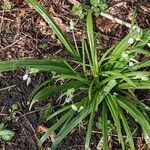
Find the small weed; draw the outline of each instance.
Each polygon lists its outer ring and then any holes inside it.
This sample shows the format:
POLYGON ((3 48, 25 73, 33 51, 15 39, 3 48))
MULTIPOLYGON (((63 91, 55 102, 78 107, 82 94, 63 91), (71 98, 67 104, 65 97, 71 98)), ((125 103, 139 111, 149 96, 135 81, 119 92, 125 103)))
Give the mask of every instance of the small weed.
POLYGON ((0 139, 6 142, 12 140, 13 136, 14 138, 15 133, 13 131, 6 129, 4 123, 0 123, 0 139))
POLYGON ((9 10, 13 8, 14 4, 8 0, 5 0, 3 3, 2 8, 5 10, 9 10))
POLYGON ((75 5, 73 7, 71 11, 73 14, 77 16, 81 19, 83 19, 86 15, 87 17, 88 10, 90 9, 94 12, 95 16, 99 16, 101 11, 106 12, 108 11, 108 7, 107 2, 106 0, 90 0, 90 5, 89 5, 82 3, 78 3, 75 5))

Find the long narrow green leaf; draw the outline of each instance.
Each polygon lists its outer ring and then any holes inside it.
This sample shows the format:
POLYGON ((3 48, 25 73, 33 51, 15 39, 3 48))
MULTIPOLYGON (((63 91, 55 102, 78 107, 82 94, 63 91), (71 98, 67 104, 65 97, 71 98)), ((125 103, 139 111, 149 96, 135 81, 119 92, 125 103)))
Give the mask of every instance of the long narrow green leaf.
POLYGON ((131 150, 135 150, 135 148, 132 134, 130 130, 130 128, 126 119, 121 109, 119 111, 120 117, 122 121, 125 131, 127 135, 127 140, 129 143, 130 148, 131 150))
POLYGON ((31 101, 37 92, 41 89, 49 84, 54 80, 52 79, 48 80, 46 80, 46 81, 42 83, 37 85, 34 89, 30 95, 28 99, 30 100, 28 101, 31 101))
POLYGON ((39 142, 40 147, 41 146, 45 140, 49 138, 50 134, 63 124, 69 117, 73 112, 74 114, 73 110, 70 110, 69 112, 62 116, 60 120, 56 121, 58 122, 56 123, 50 127, 46 133, 42 136, 39 142))
POLYGON ((71 108, 70 104, 69 106, 65 106, 57 111, 53 113, 45 119, 47 120, 45 121, 48 121, 54 117, 67 110, 71 108))
POLYGON ((78 114, 75 118, 71 120, 65 128, 63 128, 63 131, 62 129, 61 134, 59 132, 56 139, 53 143, 51 148, 54 150, 55 150, 57 146, 64 138, 68 133, 82 121, 88 114, 87 111, 84 115, 84 116, 80 114, 78 114))
POLYGON ((118 86, 118 88, 123 89, 150 89, 150 81, 148 81, 140 80, 142 81, 138 80, 133 80, 131 81, 135 83, 134 84, 137 86, 135 87, 133 86, 128 83, 120 83, 118 86))
POLYGON ((96 95, 95 98, 92 100, 95 101, 91 103, 91 107, 92 109, 89 122, 87 131, 86 136, 85 149, 85 150, 89 150, 90 141, 91 137, 92 131, 94 120, 95 113, 96 109, 96 105, 97 97, 96 95))
POLYGON ((150 67, 150 60, 145 60, 137 64, 135 64, 135 65, 131 67, 131 69, 136 70, 147 67, 150 67))
POLYGON ((144 48, 144 47, 150 40, 150 28, 146 28, 148 29, 143 30, 143 36, 140 38, 143 40, 139 40, 141 41, 137 43, 135 47, 136 48, 144 48))
POLYGON ((88 40, 89 42, 91 55, 92 59, 92 63, 94 68, 94 73, 96 77, 98 74, 98 65, 97 54, 95 41, 93 28, 92 13, 93 12, 89 11, 87 17, 87 28, 88 40))
POLYGON ((21 60, 16 60, 4 61, 0 61, 0 72, 11 71, 15 70, 19 68, 24 68, 28 67, 37 69, 41 71, 54 71, 59 73, 70 74, 74 74, 74 72, 65 64, 61 61, 59 60, 54 59, 48 60, 43 60, 45 59, 40 60, 24 59, 19 59, 21 60))
POLYGON ((135 82, 131 82, 133 81, 131 80, 123 74, 119 72, 115 71, 108 71, 104 72, 104 74, 108 74, 119 77, 120 78, 121 78, 126 81, 126 82, 134 87, 135 87, 137 86, 133 83, 135 82))
POLYGON ((108 130, 107 117, 107 108, 106 103, 107 102, 103 101, 102 117, 102 127, 103 141, 103 150, 108 150, 108 130))
POLYGON ((125 73, 123 74, 128 77, 131 76, 135 76, 133 77, 138 76, 140 77, 138 78, 142 77, 141 78, 144 76, 150 76, 150 72, 148 71, 133 71, 131 72, 125 73))
POLYGON ((109 61, 113 61, 116 60, 121 57, 122 53, 127 49, 129 45, 128 42, 129 39, 134 37, 137 33, 138 32, 132 31, 134 32, 130 33, 123 39, 117 44, 111 55, 112 56, 109 61))
POLYGON ((86 57, 85 53, 86 55, 85 48, 85 39, 83 38, 85 38, 83 34, 82 39, 82 60, 83 64, 82 65, 84 73, 86 77, 87 80, 86 69, 86 65, 84 64, 86 64, 85 60, 86 62, 86 57))
POLYGON ((113 119, 115 123, 116 129, 117 127, 118 137, 119 143, 121 143, 122 147, 123 150, 125 150, 125 148, 122 134, 121 129, 120 119, 119 114, 119 109, 117 101, 117 99, 116 99, 112 96, 111 95, 107 95, 107 101, 106 101, 112 115, 113 119))
MULTIPOLYGON (((47 121, 51 119, 61 113, 69 109, 70 108, 71 108, 70 104, 69 106, 65 106, 52 114, 48 117, 47 116, 47 121)), ((83 104, 85 109, 87 101, 88 98, 86 97, 84 98, 80 101, 74 104, 78 107, 83 106, 83 104), (84 104, 85 102, 85 106, 84 104)))
POLYGON ((79 54, 72 45, 69 41, 65 35, 54 20, 49 14, 44 7, 37 2, 37 0, 26 0, 36 11, 40 13, 40 14, 45 20, 53 30, 61 42, 65 47, 71 54, 72 55, 78 59, 80 59, 80 55, 79 54))
POLYGON ((87 47, 87 43, 85 41, 85 49, 86 53, 89 63, 91 70, 90 69, 91 73, 92 74, 94 75, 94 69, 92 63, 91 57, 90 56, 89 51, 87 47))
POLYGON ((111 80, 103 87, 104 88, 100 87, 98 96, 97 101, 97 105, 96 103, 97 108, 97 110, 99 105, 102 101, 110 92, 117 84, 116 80, 111 80))
POLYGON ((129 113, 135 120, 135 121, 139 122, 139 123, 141 126, 145 134, 146 142, 147 140, 150 144, 150 134, 149 130, 150 128, 150 124, 142 113, 133 105, 130 101, 126 100, 127 99, 121 96, 119 96, 117 97, 119 105, 129 113))
POLYGON ((133 55, 137 54, 150 55, 150 51, 142 49, 143 48, 133 48, 130 53, 131 54, 135 54, 133 55))
POLYGON ((69 89, 74 88, 78 88, 83 86, 84 84, 84 83, 77 81, 71 81, 62 85, 53 86, 49 86, 44 88, 37 93, 36 94, 33 98, 31 102, 30 108, 32 107, 34 103, 44 100, 47 98, 48 98, 49 95, 55 93, 67 91, 69 89))

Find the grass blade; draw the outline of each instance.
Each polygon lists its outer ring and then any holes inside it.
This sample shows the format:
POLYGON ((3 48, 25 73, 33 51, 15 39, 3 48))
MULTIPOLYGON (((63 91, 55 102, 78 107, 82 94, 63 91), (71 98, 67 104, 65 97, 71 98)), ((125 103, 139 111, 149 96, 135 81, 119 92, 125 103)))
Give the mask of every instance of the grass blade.
POLYGON ((83 87, 81 86, 85 84, 84 83, 77 81, 71 81, 62 85, 53 86, 49 86, 44 88, 38 92, 36 94, 33 98, 30 105, 30 110, 31 108, 32 107, 34 103, 39 102, 46 99, 46 97, 47 99, 49 95, 54 93, 63 92, 67 91, 68 89, 75 88, 75 89, 79 87, 83 87))
POLYGON ((90 49, 92 60, 93 65, 94 69, 94 72, 95 76, 98 76, 98 65, 97 54, 95 40, 93 28, 92 13, 93 12, 89 11, 87 17, 87 30, 88 38, 90 49))
POLYGON ((86 113, 85 112, 84 116, 80 114, 78 115, 67 124, 65 128, 62 128, 64 129, 60 131, 62 132, 58 133, 57 137, 53 143, 51 148, 54 150, 55 150, 57 146, 64 138, 68 133, 82 121, 88 114, 86 113))
POLYGON ((97 99, 96 101, 97 97, 96 95, 93 101, 90 106, 92 110, 91 113, 89 122, 88 127, 88 129, 86 135, 85 149, 85 150, 89 150, 90 141, 91 137, 92 131, 94 120, 95 113, 96 109, 96 103, 97 99))
POLYGON ((148 140, 150 144, 150 131, 149 133, 150 125, 149 123, 143 114, 129 101, 125 98, 120 96, 116 99, 118 99, 118 102, 121 107, 130 113, 130 114, 135 120, 135 121, 139 122, 139 123, 141 126, 144 132, 147 137, 146 136, 146 140, 148 140))
POLYGON ((133 81, 131 80, 127 77, 121 73, 116 71, 107 71, 103 73, 105 74, 109 74, 113 76, 116 76, 123 79, 124 80, 130 85, 133 85, 131 86, 135 87, 137 86, 133 83, 135 82, 131 82, 133 81))
POLYGON ((52 71, 65 74, 71 74, 73 75, 74 73, 66 64, 59 60, 54 59, 48 60, 43 60, 45 59, 40 60, 24 59, 19 59, 21 60, 16 60, 4 61, 0 61, 0 72, 11 71, 13 71, 19 68, 27 68, 25 67, 33 68, 37 69, 41 71, 52 71))
POLYGON ((109 108, 112 115, 113 119, 115 123, 116 129, 117 127, 118 137, 119 143, 121 143, 122 147, 123 150, 125 150, 125 148, 122 134, 121 129, 120 120, 119 113, 119 109, 117 101, 117 99, 114 99, 114 97, 110 95, 107 95, 107 104, 109 108))
POLYGON ((71 109, 69 112, 62 116, 60 120, 56 121, 58 122, 56 123, 48 129, 48 130, 41 138, 39 142, 40 148, 41 146, 44 142, 45 140, 49 138, 50 134, 54 131, 59 127, 69 118, 70 114, 74 113, 71 109))
POLYGON ((138 80, 132 80, 132 82, 134 82, 134 85, 135 83, 136 87, 131 85, 128 83, 120 83, 118 86, 118 88, 123 89, 144 89, 142 90, 146 89, 150 89, 150 81, 148 81, 140 80, 142 81, 138 80))
POLYGON ((128 142, 129 142, 129 145, 131 150, 135 150, 135 148, 133 139, 132 134, 130 130, 130 128, 126 119, 121 109, 119 111, 120 117, 121 119, 126 133, 128 142))
POLYGON ((102 117, 102 128, 103 142, 103 150, 108 150, 108 130, 107 117, 107 108, 106 103, 107 102, 103 101, 102 117))
POLYGON ((37 2, 37 0, 26 0, 36 11, 40 13, 40 14, 45 20, 53 30, 61 42, 63 44, 70 54, 74 56, 75 58, 80 59, 80 55, 79 54, 75 49, 71 43, 69 41, 65 35, 61 30, 57 24, 54 20, 49 14, 44 7, 37 2))

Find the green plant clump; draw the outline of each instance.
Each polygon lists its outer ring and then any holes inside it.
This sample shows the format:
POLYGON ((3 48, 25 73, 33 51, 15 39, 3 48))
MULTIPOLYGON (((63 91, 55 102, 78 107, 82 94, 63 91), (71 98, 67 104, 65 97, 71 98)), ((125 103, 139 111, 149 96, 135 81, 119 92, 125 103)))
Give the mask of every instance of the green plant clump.
POLYGON ((12 140, 13 136, 14 138, 15 133, 13 131, 6 129, 5 128, 4 123, 0 123, 0 140, 7 141, 5 142, 12 140))
POLYGON ((84 3, 78 3, 74 5, 71 11, 73 14, 77 16, 81 19, 83 19, 87 14, 89 9, 93 10, 92 11, 95 15, 96 16, 98 17, 99 16, 101 12, 108 12, 108 9, 107 0, 90 0, 90 4, 88 5, 84 3))
POLYGON ((117 44, 108 49, 101 57, 97 55, 96 37, 93 29, 92 12, 89 10, 86 21, 86 30, 87 34, 83 34, 82 41, 82 49, 77 50, 68 39, 45 9, 35 0, 26 0, 30 5, 37 10, 53 30, 64 47, 70 54, 70 59, 58 58, 54 58, 38 60, 24 59, 8 61, 0 61, 0 72, 10 71, 20 68, 29 68, 36 69, 40 71, 51 72, 55 72, 54 78, 46 81, 33 91, 30 97, 31 101, 30 109, 36 102, 40 102, 48 98, 49 95, 56 93, 62 93, 66 98, 60 107, 55 107, 53 112, 46 120, 48 121, 57 117, 56 123, 51 126, 38 142, 40 147, 46 139, 48 139, 50 134, 54 131, 58 134, 52 145, 51 149, 56 149, 58 144, 70 133, 70 131, 82 122, 88 122, 85 144, 85 149, 88 150, 90 146, 90 142, 92 131, 96 117, 102 119, 99 119, 101 125, 103 140, 103 149, 108 150, 108 136, 110 123, 109 120, 115 125, 115 130, 118 136, 118 140, 124 150, 126 146, 123 135, 127 134, 127 144, 130 149, 134 150, 135 146, 131 129, 126 116, 130 116, 141 126, 145 140, 150 145, 150 120, 148 114, 150 108, 140 101, 134 93, 135 90, 150 89, 150 72, 143 68, 150 67, 150 60, 144 60, 139 62, 136 58, 137 54, 150 55, 150 51, 146 50, 147 46, 150 41, 150 30, 148 29, 143 30, 139 28, 132 28, 129 34, 117 44), (84 97, 80 99, 75 99, 74 94, 84 93, 84 97), (59 80, 62 80, 64 84, 52 84, 59 80), (77 66, 81 67, 78 69, 73 69, 77 66))

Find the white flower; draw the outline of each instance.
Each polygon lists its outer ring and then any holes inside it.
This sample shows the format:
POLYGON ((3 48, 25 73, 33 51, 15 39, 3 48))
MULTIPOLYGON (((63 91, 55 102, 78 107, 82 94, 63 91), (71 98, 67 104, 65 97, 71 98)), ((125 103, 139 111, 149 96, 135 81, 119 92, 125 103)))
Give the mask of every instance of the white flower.
POLYGON ((150 80, 149 79, 146 75, 140 74, 137 75, 133 78, 136 79, 140 79, 146 81, 150 80))
POLYGON ((27 81, 26 85, 27 83, 27 87, 31 82, 31 77, 28 77, 27 81))
POLYGON ((134 38, 130 38, 128 41, 128 44, 132 45, 134 42, 135 41, 134 38))
POLYGON ((139 34, 141 32, 141 28, 135 25, 134 27, 133 25, 133 29, 137 31, 139 34))
POLYGON ((78 111, 78 113, 83 110, 84 107, 82 106, 81 105, 78 111))
POLYGON ((66 103, 70 103, 72 100, 72 98, 68 97, 66 97, 65 101, 66 103))
POLYGON ((35 74, 39 72, 39 70, 34 68, 30 68, 29 73, 30 74, 35 74))
POLYGON ((134 63, 132 61, 129 61, 129 66, 132 66, 130 67, 134 66, 134 63))
POLYGON ((70 29, 73 30, 74 30, 74 23, 72 19, 70 21, 70 29))
POLYGON ((150 47, 150 43, 147 43, 148 47, 150 47))
POLYGON ((78 109, 76 105, 72 104, 71 106, 73 110, 78 111, 78 109))
POLYGON ((129 52, 123 52, 122 54, 122 58, 126 60, 127 62, 129 58, 129 52))
POLYGON ((28 74, 27 73, 23 75, 23 79, 24 81, 28 79, 28 74))

